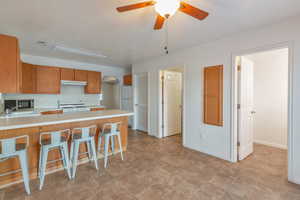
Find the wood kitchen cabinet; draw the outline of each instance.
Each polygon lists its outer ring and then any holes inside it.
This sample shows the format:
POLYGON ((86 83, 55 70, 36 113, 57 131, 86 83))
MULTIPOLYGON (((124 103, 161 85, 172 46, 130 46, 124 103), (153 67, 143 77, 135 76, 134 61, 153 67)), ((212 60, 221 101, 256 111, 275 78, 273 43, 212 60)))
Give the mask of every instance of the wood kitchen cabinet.
POLYGON ((130 73, 129 75, 125 75, 123 78, 123 83, 124 85, 128 85, 128 86, 132 85, 132 76, 130 73))
POLYGON ((22 71, 21 88, 21 92, 24 93, 28 94, 32 94, 36 93, 36 74, 37 76, 36 70, 36 66, 31 64, 26 63, 22 63, 22 71))
POLYGON ((88 71, 84 70, 74 70, 74 77, 75 81, 88 81, 88 71))
POLYGON ((75 71, 74 69, 62 68, 60 70, 61 76, 61 80, 65 80, 74 81, 75 77, 74 75, 75 75, 74 71, 75 71))
POLYGON ((36 85, 36 93, 41 94, 59 94, 60 92, 61 85, 60 80, 60 68, 55 67, 37 66, 36 67, 36 80, 37 78, 36 85))
POLYGON ((87 74, 87 86, 85 88, 85 93, 90 94, 100 94, 101 92, 101 72, 88 71, 87 74))
POLYGON ((22 69, 21 65, 19 47, 17 38, 10 36, 0 34, 0 93, 16 93, 20 92, 21 78, 22 69))

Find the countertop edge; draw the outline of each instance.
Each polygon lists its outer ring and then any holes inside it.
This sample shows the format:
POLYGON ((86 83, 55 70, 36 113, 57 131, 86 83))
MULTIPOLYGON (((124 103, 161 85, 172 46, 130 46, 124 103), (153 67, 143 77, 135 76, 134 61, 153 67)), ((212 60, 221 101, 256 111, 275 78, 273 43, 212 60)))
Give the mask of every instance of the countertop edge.
POLYGON ((32 127, 43 126, 59 124, 76 122, 93 120, 102 119, 119 117, 128 116, 132 116, 135 114, 131 113, 126 113, 122 114, 117 114, 102 116, 97 116, 89 117, 74 119, 62 120, 49 122, 31 123, 33 124, 16 125, 6 126, 0 127, 0 131, 10 130, 13 129, 28 128, 32 127))

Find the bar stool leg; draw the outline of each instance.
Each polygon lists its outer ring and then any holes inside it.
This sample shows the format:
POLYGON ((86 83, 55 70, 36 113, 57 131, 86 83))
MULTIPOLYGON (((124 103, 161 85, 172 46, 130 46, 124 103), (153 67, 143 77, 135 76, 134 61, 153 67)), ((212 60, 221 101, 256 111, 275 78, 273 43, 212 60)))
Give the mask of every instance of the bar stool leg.
POLYGON ((75 176, 77 167, 78 156, 79 150, 79 144, 81 144, 77 141, 75 141, 74 144, 73 154, 73 158, 72 163, 73 161, 72 166, 72 177, 74 180, 75 176))
POLYGON ((74 151, 74 143, 72 140, 70 150, 70 161, 72 162, 73 161, 74 151))
POLYGON ((42 149, 40 149, 39 155, 39 159, 38 172, 38 177, 40 177, 41 171, 42 155, 42 149))
POLYGON ((62 157, 63 161, 64 167, 67 172, 69 180, 70 179, 71 179, 70 167, 70 163, 68 153, 68 147, 66 142, 65 142, 62 147, 61 152, 62 156, 63 154, 63 159, 62 157))
POLYGON ((49 149, 48 148, 44 148, 43 146, 42 151, 42 157, 41 168, 40 183, 39 189, 41 190, 43 186, 44 182, 45 175, 46 171, 47 160, 48 154, 49 149))
POLYGON ((108 154, 109 141, 110 137, 109 135, 105 135, 104 151, 104 158, 105 156, 104 161, 104 167, 107 168, 108 154))
POLYGON ((93 157, 92 154, 91 150, 91 146, 88 141, 86 144, 88 152, 88 157, 90 162, 91 161, 93 157))
POLYGON ((25 187, 25 189, 28 195, 30 194, 30 190, 29 177, 28 167, 27 156, 27 151, 23 150, 25 151, 20 152, 20 153, 19 157, 21 166, 23 179, 25 187))
POLYGON ((118 137, 119 149, 121 155, 121 159, 124 160, 123 156, 123 152, 122 148, 121 137, 119 133, 117 136, 118 137))
POLYGON ((100 154, 101 150, 102 138, 103 137, 99 135, 98 140, 98 151, 100 154))
POLYGON ((112 134, 111 139, 111 149, 113 156, 115 153, 115 148, 114 137, 112 134))
POLYGON ((97 154, 95 146, 95 141, 93 137, 90 142, 90 144, 93 156, 93 161, 94 159, 96 169, 98 170, 98 169, 97 154))

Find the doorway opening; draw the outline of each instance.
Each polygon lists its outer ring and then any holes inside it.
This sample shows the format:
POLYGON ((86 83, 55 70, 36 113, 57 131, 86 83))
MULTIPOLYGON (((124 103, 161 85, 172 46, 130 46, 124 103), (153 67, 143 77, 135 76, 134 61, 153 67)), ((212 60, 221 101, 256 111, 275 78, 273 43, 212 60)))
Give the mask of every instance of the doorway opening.
POLYGON ((163 70, 159 72, 160 81, 159 88, 159 111, 160 115, 159 119, 160 123, 160 136, 161 138, 173 136, 177 139, 182 143, 183 139, 183 99, 184 95, 183 84, 184 68, 180 67, 176 67, 174 68, 170 68, 163 70))
POLYGON ((280 174, 287 177, 289 155, 289 140, 291 137, 289 132, 291 107, 290 94, 290 77, 289 48, 282 48, 284 47, 245 54, 235 57, 235 78, 236 84, 235 91, 235 96, 236 104, 235 109, 236 113, 234 122, 236 126, 236 138, 235 142, 236 154, 236 160, 246 163, 250 160, 259 160, 259 165, 265 164, 269 166, 280 165, 282 170, 280 174))
POLYGON ((135 73, 133 82, 134 84, 134 114, 135 112, 134 119, 134 129, 139 131, 146 132, 149 134, 148 127, 148 77, 148 73, 142 73, 140 74, 136 74, 135 73))

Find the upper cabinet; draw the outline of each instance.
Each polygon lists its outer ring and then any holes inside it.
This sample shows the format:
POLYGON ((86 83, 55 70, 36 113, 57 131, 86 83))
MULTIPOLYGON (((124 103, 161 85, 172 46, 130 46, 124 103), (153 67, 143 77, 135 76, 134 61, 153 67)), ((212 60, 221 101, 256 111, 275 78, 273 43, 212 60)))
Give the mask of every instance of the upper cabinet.
POLYGON ((87 86, 85 88, 85 93, 90 94, 100 94, 101 92, 101 72, 87 71, 87 86))
POLYGON ((20 54, 19 49, 18 42, 17 38, 0 34, 0 71, 1 69, 0 78, 0 93, 16 93, 20 92, 21 82, 20 84, 22 70, 20 60, 20 54))
POLYGON ((75 75, 74 71, 75 71, 74 69, 62 68, 60 70, 61 76, 61 80, 65 80, 72 81, 75 79, 74 73, 75 75))
POLYGON ((36 93, 41 94, 59 94, 60 92, 61 83, 60 82, 61 79, 60 68, 55 67, 37 66, 36 67, 36 80, 37 78, 36 85, 36 93))
POLYGON ((74 70, 74 73, 75 81, 88 81, 88 71, 82 70, 74 70))
POLYGON ((85 93, 90 94, 101 94, 101 72, 88 71, 84 70, 79 70, 67 68, 63 68, 44 66, 40 66, 26 63, 22 63, 20 59, 20 54, 18 42, 17 38, 10 36, 0 34, 0 93, 16 93, 39 94, 59 94, 61 86, 61 80, 80 81, 86 81, 85 93))
POLYGON ((26 63, 22 63, 22 71, 21 88, 21 92, 23 93, 32 94, 36 93, 36 83, 37 79, 36 78, 37 75, 36 70, 36 66, 31 64, 26 63))
POLYGON ((132 76, 130 73, 129 75, 125 75, 123 78, 123 84, 126 85, 132 85, 132 76))

